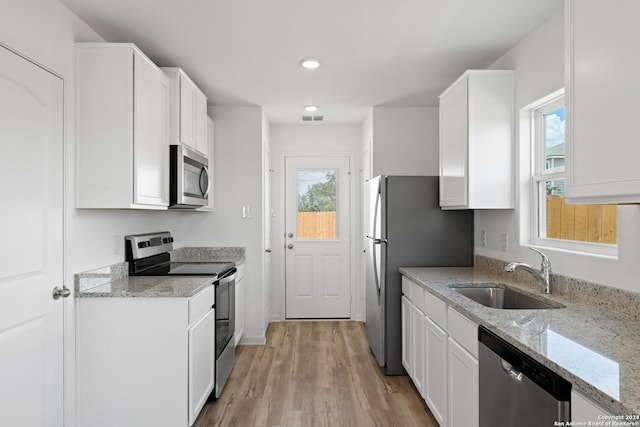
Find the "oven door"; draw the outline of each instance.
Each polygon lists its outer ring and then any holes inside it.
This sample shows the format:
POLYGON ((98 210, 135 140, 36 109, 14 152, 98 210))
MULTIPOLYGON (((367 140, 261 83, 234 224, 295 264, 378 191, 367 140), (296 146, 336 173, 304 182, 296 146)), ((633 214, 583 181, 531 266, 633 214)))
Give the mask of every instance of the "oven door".
POLYGON ((216 332, 215 343, 215 351, 216 355, 215 368, 215 384, 213 398, 218 399, 226 383, 235 364, 235 348, 233 338, 235 327, 235 284, 236 268, 233 269, 222 275, 216 283, 215 288, 216 301, 215 305, 216 317, 215 328, 216 332))
POLYGON ((210 181, 207 158, 181 145, 170 145, 170 208, 196 208, 208 205, 208 200, 210 181))

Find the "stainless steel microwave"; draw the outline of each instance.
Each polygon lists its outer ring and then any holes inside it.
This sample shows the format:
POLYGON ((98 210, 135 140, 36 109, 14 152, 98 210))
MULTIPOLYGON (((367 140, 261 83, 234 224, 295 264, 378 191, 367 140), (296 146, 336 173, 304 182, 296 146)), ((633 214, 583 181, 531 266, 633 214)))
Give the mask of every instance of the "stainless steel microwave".
POLYGON ((179 145, 170 145, 170 204, 169 208, 177 209, 196 208, 208 205, 210 181, 207 158, 186 147, 179 145))

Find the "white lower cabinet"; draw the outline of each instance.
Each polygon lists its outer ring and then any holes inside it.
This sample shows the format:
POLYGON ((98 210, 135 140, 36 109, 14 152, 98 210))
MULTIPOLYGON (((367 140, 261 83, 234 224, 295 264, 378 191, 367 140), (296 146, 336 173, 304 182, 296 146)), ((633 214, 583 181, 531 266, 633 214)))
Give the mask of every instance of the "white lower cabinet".
POLYGON ((245 270, 245 265, 243 263, 237 266, 235 289, 235 323, 234 338, 236 347, 240 343, 245 331, 245 318, 246 308, 245 310, 246 299, 245 270))
POLYGON ((402 365, 410 376, 413 371, 411 358, 412 354, 412 345, 411 322, 411 309, 412 305, 410 300, 405 296, 403 295, 401 299, 401 317, 402 323, 401 327, 402 341, 402 365))
POLYGON ((478 359, 476 358, 453 339, 449 337, 448 342, 448 400, 449 404, 448 409, 448 425, 451 427, 471 427, 478 426, 479 422, 479 368, 478 359))
POLYGON ((413 305, 411 307, 411 352, 412 370, 410 375, 417 389, 424 398, 423 382, 424 376, 424 362, 423 358, 424 344, 424 313, 419 310, 417 306, 413 305))
POLYGON ((431 318, 424 316, 424 366, 423 373, 424 375, 423 386, 424 391, 423 396, 433 415, 441 426, 447 425, 447 346, 448 336, 446 332, 432 321, 431 318))
POLYGON ((592 425, 599 425, 596 423, 604 422, 606 423, 610 416, 615 415, 595 402, 574 387, 571 392, 571 420, 578 425, 577 423, 587 423, 592 422, 592 425))
POLYGON ((80 298, 76 299, 77 367, 77 425, 96 427, 131 426, 184 427, 192 425, 213 387, 214 345, 215 341, 214 288, 210 286, 190 298, 182 297, 110 297, 80 298))
POLYGON ((188 329, 189 350, 189 425, 193 425, 199 413, 205 404, 209 396, 213 389, 215 381, 215 355, 213 350, 215 347, 215 321, 214 310, 209 310, 203 317, 188 329))
POLYGON ((403 276, 403 294, 401 303, 402 317, 402 359, 403 365, 437 421, 441 427, 471 427, 478 426, 479 407, 479 376, 477 330, 477 325, 473 322, 421 287, 403 276))

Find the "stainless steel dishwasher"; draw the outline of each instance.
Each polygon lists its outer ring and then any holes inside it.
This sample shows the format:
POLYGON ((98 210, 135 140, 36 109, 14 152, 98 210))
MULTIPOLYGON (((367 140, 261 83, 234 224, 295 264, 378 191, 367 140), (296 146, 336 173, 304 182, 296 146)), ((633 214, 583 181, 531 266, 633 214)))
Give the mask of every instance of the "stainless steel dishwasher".
POLYGON ((555 421, 570 421, 570 401, 571 383, 495 335, 480 325, 478 334, 479 340, 479 427, 503 426, 534 427, 554 426, 555 421))

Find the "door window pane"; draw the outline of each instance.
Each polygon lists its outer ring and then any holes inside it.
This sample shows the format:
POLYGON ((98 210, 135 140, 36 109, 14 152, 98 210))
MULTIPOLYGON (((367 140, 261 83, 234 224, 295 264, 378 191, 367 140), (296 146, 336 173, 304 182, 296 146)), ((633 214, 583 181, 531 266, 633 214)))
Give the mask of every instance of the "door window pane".
POLYGON ((297 220, 297 234, 299 239, 335 239, 337 235, 336 210, 337 192, 337 170, 333 169, 297 170, 297 191, 298 197, 297 220))

